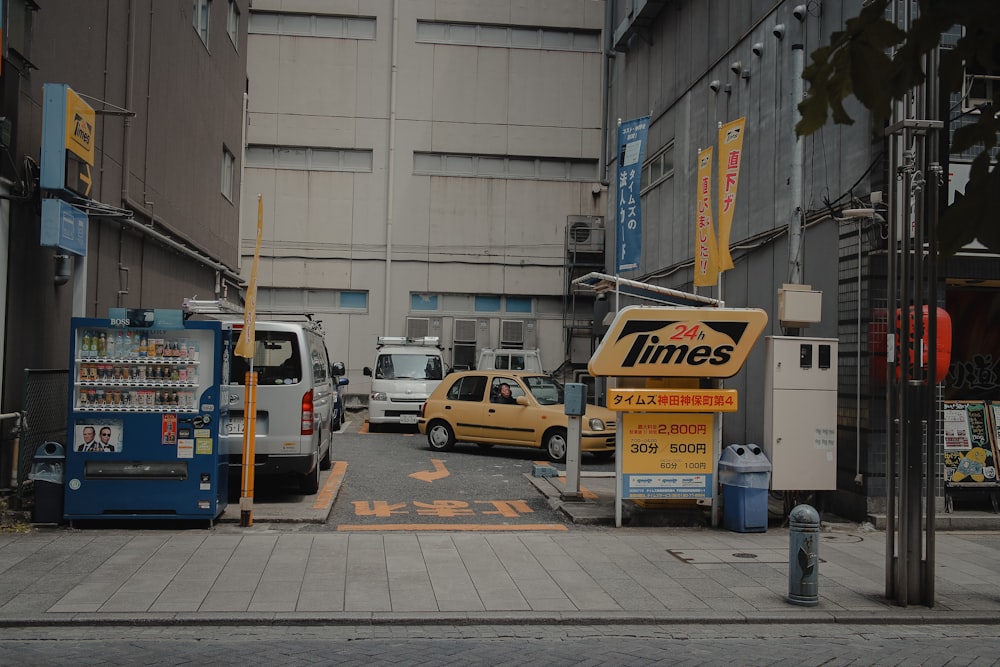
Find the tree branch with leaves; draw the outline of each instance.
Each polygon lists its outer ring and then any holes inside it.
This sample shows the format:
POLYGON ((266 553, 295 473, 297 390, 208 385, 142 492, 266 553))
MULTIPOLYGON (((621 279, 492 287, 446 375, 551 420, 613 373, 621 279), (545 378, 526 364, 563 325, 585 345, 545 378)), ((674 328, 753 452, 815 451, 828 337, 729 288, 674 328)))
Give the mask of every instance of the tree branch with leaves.
MULTIPOLYGON (((870 112, 875 131, 880 133, 891 115, 892 105, 929 76, 938 76, 942 96, 962 92, 967 69, 1000 77, 1000 0, 919 0, 912 23, 904 29, 885 18, 891 0, 867 0, 857 16, 846 21, 844 30, 832 33, 830 42, 812 52, 811 61, 802 74, 808 85, 807 97, 798 105, 802 117, 795 130, 799 136, 809 135, 824 127, 831 115, 835 124, 850 124, 854 122, 844 107, 844 101, 853 96, 870 112), (959 26, 962 33, 953 47, 941 49, 938 72, 924 72, 925 55, 940 46, 942 35, 959 26)), ((951 255, 976 238, 995 253, 1000 251, 1000 171, 991 159, 991 150, 997 146, 1000 129, 1000 84, 997 80, 990 99, 978 111, 975 122, 963 125, 954 132, 950 153, 977 149, 964 195, 958 195, 939 220, 939 253, 951 255)))

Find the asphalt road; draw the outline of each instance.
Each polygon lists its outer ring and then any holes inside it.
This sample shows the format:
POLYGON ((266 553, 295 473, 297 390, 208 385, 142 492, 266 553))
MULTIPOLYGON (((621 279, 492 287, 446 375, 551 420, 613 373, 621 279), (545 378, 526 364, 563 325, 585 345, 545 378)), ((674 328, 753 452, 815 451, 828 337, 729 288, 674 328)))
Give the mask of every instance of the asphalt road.
MULTIPOLYGON (((497 446, 487 448, 461 443, 451 452, 434 452, 427 447, 425 437, 413 431, 398 429, 389 432, 365 433, 351 428, 335 437, 333 459, 348 463, 344 480, 327 525, 338 530, 407 530, 440 529, 443 525, 464 530, 512 530, 567 529, 571 526, 525 478, 543 458, 541 450, 497 446)), ((584 470, 613 470, 614 462, 597 463, 584 456, 584 470)))
POLYGON ((993 665, 1000 654, 1000 641, 992 632, 994 626, 790 625, 775 624, 707 625, 698 624, 633 626, 615 625, 504 626, 482 625, 456 626, 250 626, 226 627, 207 625, 182 627, 112 627, 0 628, 0 666, 67 665, 174 665, 197 664, 294 666, 303 665, 536 665, 548 667, 563 665, 781 665, 798 666, 885 665, 993 665))

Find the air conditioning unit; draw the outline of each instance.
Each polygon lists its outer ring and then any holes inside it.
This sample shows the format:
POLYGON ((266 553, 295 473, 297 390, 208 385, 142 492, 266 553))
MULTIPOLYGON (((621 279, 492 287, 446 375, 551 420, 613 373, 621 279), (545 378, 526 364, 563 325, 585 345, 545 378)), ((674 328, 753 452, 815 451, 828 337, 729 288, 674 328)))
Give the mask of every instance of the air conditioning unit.
POLYGON ((508 349, 522 349, 524 345, 524 336, 525 322, 520 320, 501 320, 501 348, 508 349))
POLYGON ((427 318, 407 318, 406 324, 407 326, 407 336, 411 338, 422 338, 429 335, 430 325, 430 320, 427 318))
POLYGON ((970 114, 980 114, 983 107, 992 106, 995 89, 1000 85, 1000 76, 977 74, 966 72, 963 80, 962 97, 962 112, 970 114))
POLYGON ((597 216, 578 216, 572 215, 567 217, 566 236, 566 249, 568 253, 604 253, 605 241, 604 218, 597 216))

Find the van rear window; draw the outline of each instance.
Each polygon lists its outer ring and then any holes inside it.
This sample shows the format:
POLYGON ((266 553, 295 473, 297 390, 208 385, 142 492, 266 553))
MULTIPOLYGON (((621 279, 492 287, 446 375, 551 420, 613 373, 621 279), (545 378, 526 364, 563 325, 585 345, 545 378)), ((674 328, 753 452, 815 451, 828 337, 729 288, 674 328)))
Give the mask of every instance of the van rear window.
MULTIPOLYGON (((302 381, 302 362, 298 347, 297 336, 292 332, 274 332, 257 330, 255 334, 253 369, 258 375, 258 385, 271 385, 296 384, 302 381)), ((234 355, 231 365, 230 384, 242 385, 245 381, 245 374, 250 368, 249 359, 234 355)))

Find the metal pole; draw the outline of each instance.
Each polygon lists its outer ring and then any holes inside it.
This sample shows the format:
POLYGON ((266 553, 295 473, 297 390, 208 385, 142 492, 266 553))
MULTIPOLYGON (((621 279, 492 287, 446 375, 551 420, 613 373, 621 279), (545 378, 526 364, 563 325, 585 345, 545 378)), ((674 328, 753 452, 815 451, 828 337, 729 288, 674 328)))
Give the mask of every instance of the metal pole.
POLYGON ((789 258, 788 283, 795 284, 802 284, 802 235, 803 203, 802 184, 803 180, 804 140, 795 133, 794 128, 802 116, 797 107, 803 98, 804 83, 801 76, 804 65, 804 44, 800 42, 792 45, 792 62, 791 66, 792 76, 792 104, 793 116, 792 131, 794 146, 792 154, 790 181, 791 205, 792 209, 788 229, 789 258))

